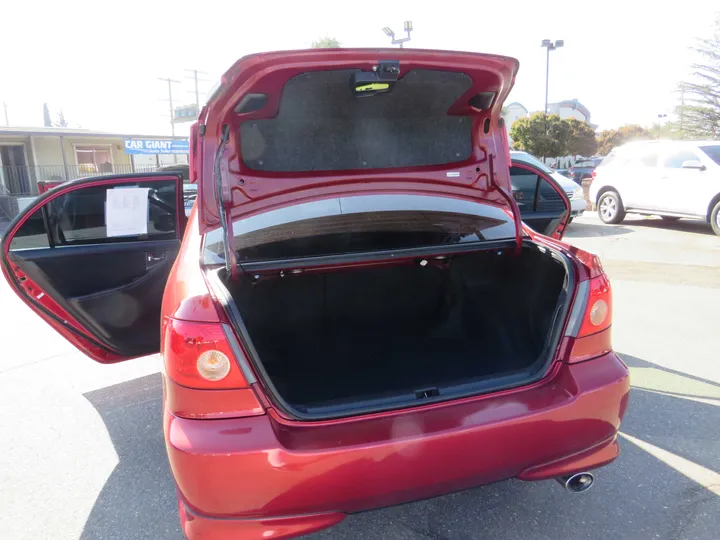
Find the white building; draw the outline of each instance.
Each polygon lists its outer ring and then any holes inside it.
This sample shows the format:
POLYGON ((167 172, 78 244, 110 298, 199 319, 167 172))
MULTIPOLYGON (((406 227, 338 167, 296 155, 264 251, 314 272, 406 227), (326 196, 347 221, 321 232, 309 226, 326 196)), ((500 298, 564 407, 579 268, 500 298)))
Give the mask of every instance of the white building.
POLYGON ((515 121, 520 118, 528 116, 529 111, 521 104, 518 102, 513 102, 503 107, 503 117, 505 121, 507 128, 508 132, 515 121))
POLYGON ((574 118, 588 124, 594 128, 598 126, 592 124, 590 110, 576 99, 572 99, 570 100, 565 100, 555 103, 548 103, 548 114, 558 114, 562 119, 574 118))

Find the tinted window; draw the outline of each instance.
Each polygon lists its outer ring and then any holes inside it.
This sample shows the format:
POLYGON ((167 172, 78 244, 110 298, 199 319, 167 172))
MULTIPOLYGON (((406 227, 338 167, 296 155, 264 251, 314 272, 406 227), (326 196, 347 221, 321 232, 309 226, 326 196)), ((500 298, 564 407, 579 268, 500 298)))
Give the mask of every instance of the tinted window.
POLYGON ((720 165, 720 145, 715 145, 711 146, 705 146, 699 148, 713 160, 716 164, 720 165))
MULTIPOLYGON (((490 240, 514 238, 514 223, 505 211, 492 206, 449 198, 411 195, 376 195, 324 200, 282 208, 233 223, 235 245, 240 261, 283 259, 432 246, 443 246, 490 240)), ((216 229, 205 236, 205 263, 215 263, 223 260, 222 232, 216 229)))
POLYGON ((113 242, 121 242, 136 239, 172 239, 177 237, 176 198, 176 184, 172 181, 159 181, 150 183, 132 183, 82 188, 67 193, 53 200, 47 205, 50 222, 58 245, 66 245, 113 242), (117 235, 108 235, 106 224, 106 202, 108 198, 108 190, 122 189, 127 187, 137 187, 147 189, 147 223, 145 234, 117 235))
POLYGON ((691 151, 687 150, 680 150, 669 155, 664 161, 663 166, 667 168, 682 168, 684 161, 698 161, 698 156, 691 151))
POLYGON ((532 171, 519 167, 511 167, 510 170, 513 195, 520 210, 523 215, 533 212, 546 212, 555 211, 562 212, 566 207, 565 201, 555 188, 544 178, 532 171))
POLYGON ((45 248, 49 247, 48 238, 42 211, 36 211, 26 220, 13 237, 10 246, 10 250, 41 248, 45 248))
POLYGON ((512 192, 522 214, 534 211, 535 203, 535 193, 537 189, 538 181, 538 174, 521 167, 511 167, 510 169, 512 192))
POLYGON ((536 210, 540 212, 563 212, 566 208, 566 204, 562 196, 547 180, 541 178, 537 205, 536 210))

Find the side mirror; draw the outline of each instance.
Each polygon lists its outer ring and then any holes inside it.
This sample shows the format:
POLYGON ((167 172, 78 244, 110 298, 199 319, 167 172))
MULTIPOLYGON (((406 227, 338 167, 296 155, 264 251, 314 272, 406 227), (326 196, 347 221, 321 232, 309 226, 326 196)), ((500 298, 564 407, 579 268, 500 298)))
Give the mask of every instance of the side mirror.
POLYGON ((683 162, 682 167, 682 168, 687 169, 693 169, 702 171, 706 169, 705 165, 704 165, 698 160, 688 160, 683 162))

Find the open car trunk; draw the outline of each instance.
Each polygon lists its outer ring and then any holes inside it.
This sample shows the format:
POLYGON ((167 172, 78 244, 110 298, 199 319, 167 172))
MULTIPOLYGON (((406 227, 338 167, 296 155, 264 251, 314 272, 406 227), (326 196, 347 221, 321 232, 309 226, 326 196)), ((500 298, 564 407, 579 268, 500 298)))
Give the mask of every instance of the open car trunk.
POLYGON ((560 321, 564 320, 567 301, 568 269, 561 256, 527 242, 519 256, 508 250, 481 251, 438 257, 419 258, 346 268, 241 275, 238 281, 226 280, 225 285, 234 300, 242 319, 244 339, 252 343, 256 364, 277 399, 290 412, 302 418, 343 416, 368 411, 415 405, 526 384, 544 375, 557 345, 560 321))

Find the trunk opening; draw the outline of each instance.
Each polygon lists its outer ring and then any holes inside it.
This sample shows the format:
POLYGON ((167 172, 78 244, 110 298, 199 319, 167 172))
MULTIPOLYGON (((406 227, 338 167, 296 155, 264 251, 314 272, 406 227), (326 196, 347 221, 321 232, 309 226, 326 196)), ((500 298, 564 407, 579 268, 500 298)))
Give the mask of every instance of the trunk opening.
POLYGON ((305 268, 299 274, 286 270, 241 275, 236 282, 226 278, 222 270, 218 274, 231 314, 264 383, 278 403, 291 415, 303 419, 339 417, 386 409, 413 406, 533 383, 545 374, 557 346, 572 287, 569 266, 560 255, 526 241, 520 255, 507 248, 410 259, 346 268, 305 268))

